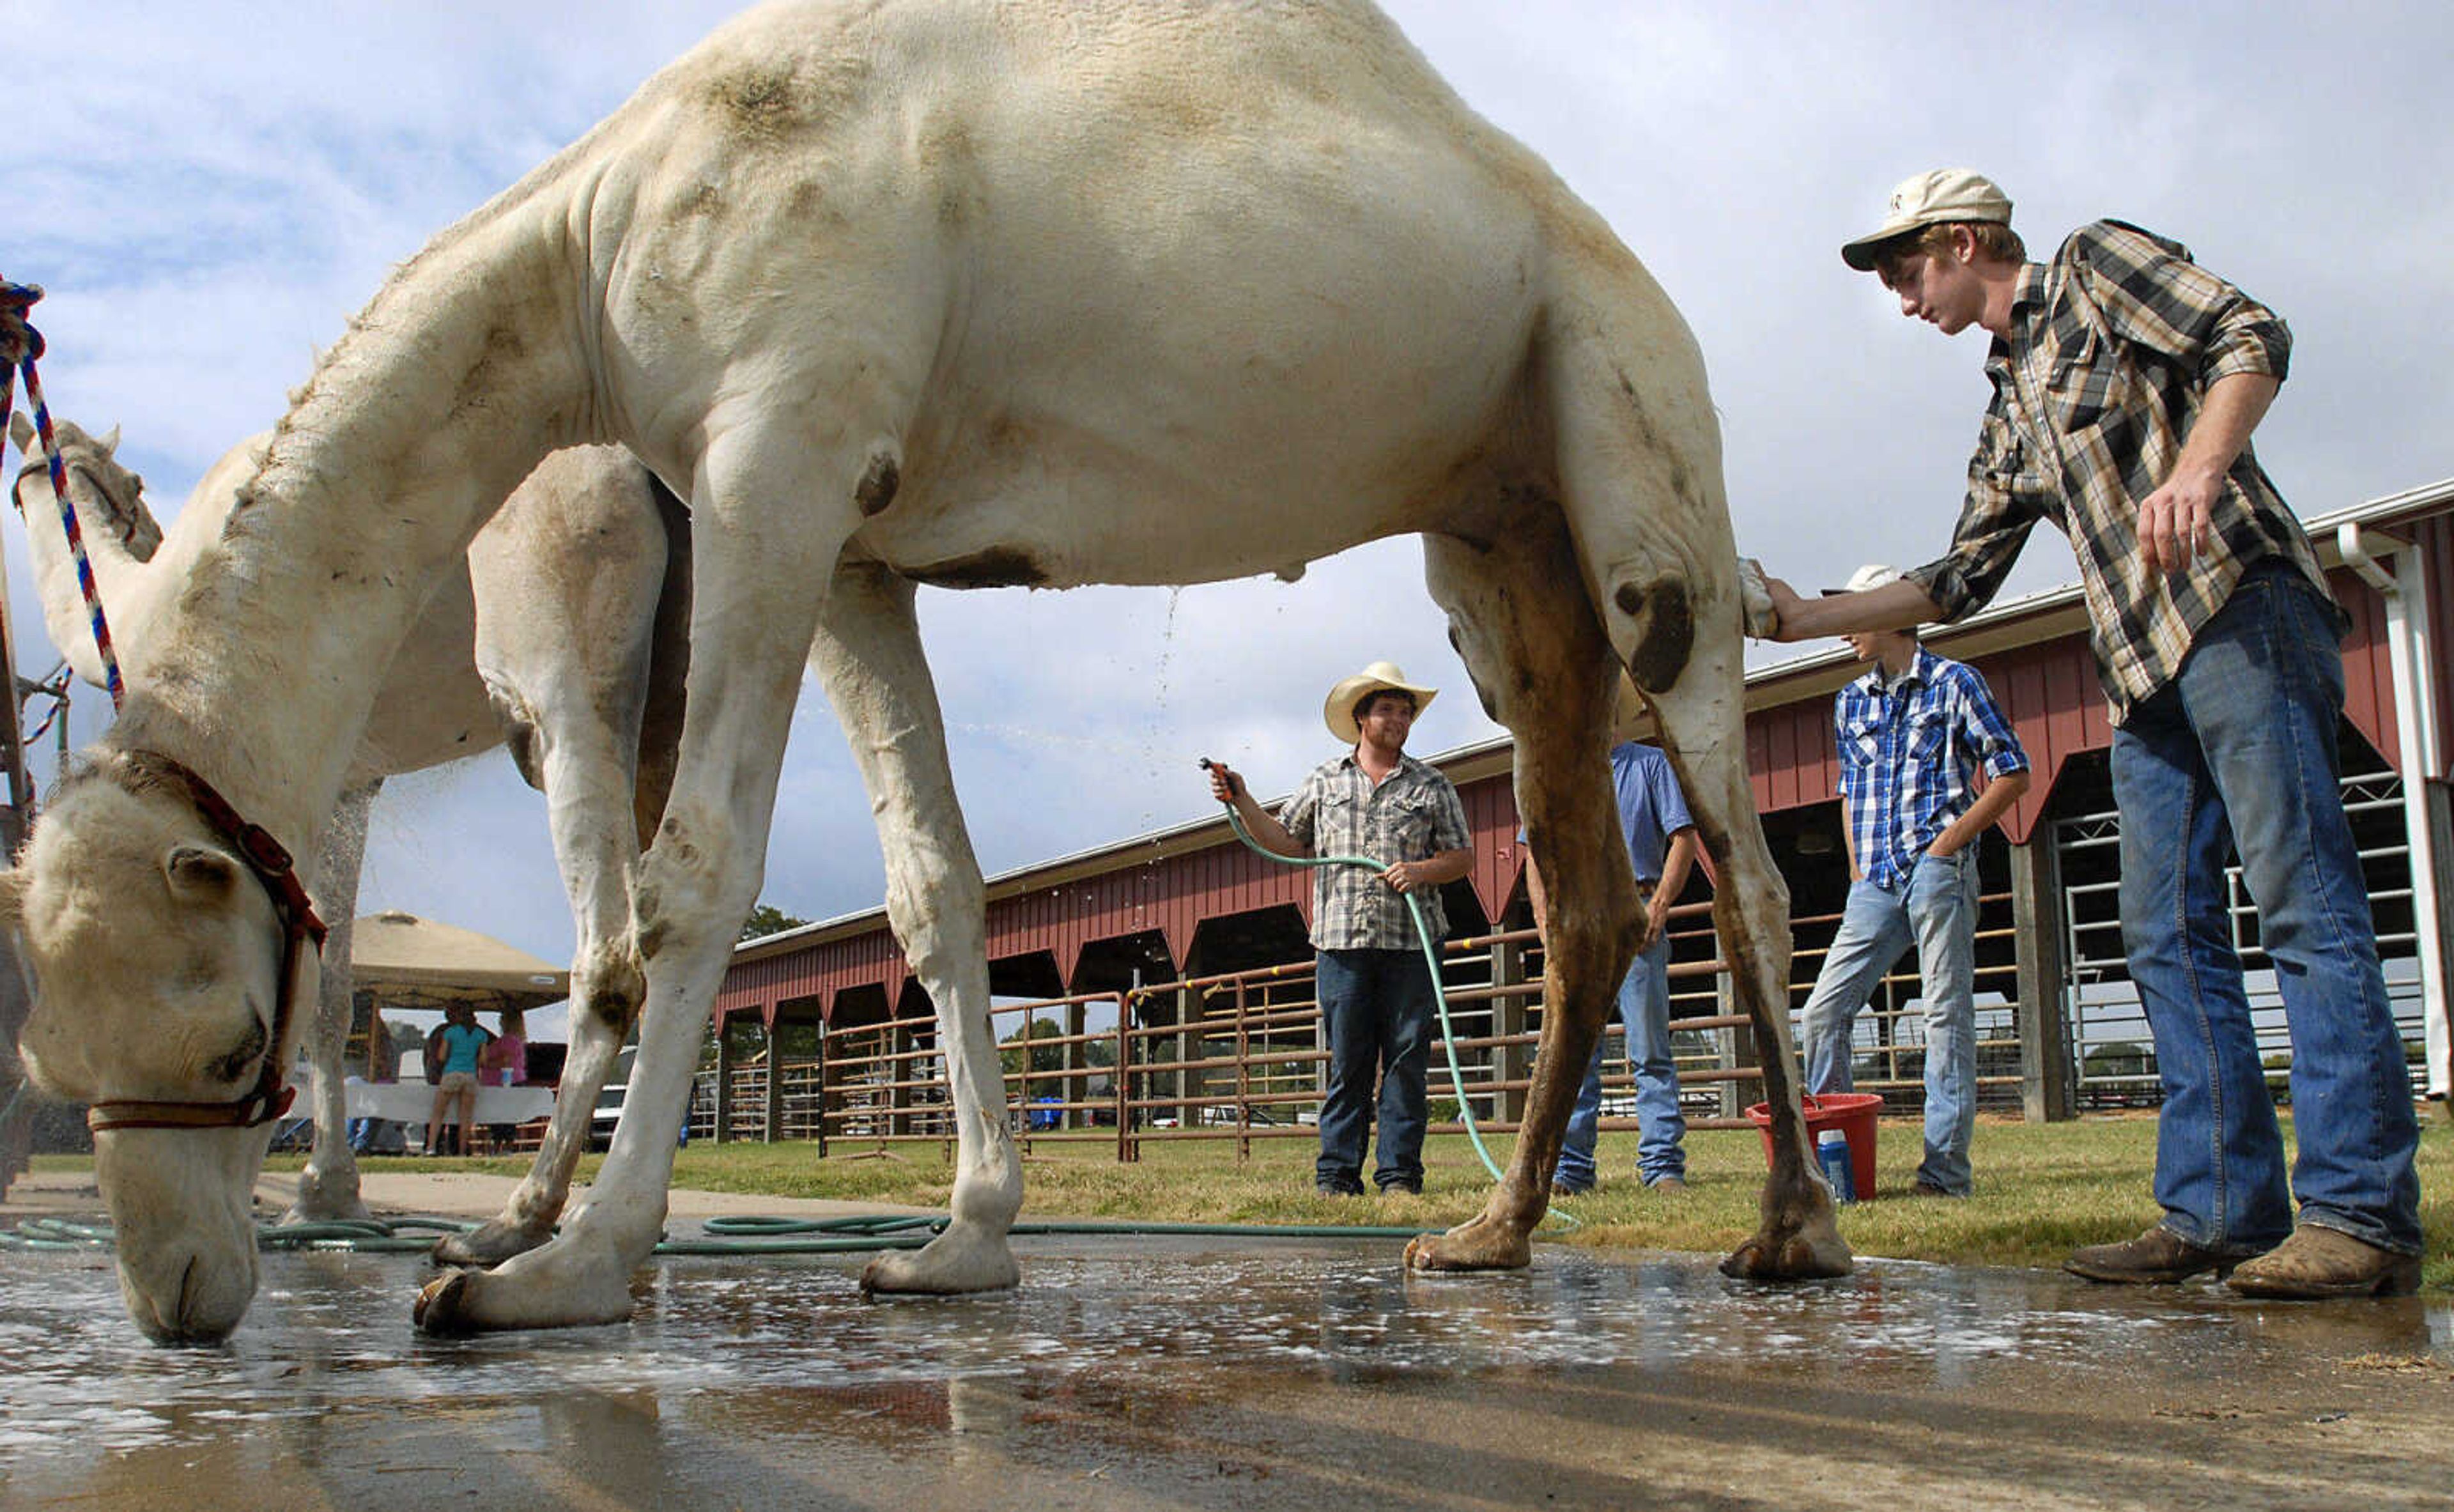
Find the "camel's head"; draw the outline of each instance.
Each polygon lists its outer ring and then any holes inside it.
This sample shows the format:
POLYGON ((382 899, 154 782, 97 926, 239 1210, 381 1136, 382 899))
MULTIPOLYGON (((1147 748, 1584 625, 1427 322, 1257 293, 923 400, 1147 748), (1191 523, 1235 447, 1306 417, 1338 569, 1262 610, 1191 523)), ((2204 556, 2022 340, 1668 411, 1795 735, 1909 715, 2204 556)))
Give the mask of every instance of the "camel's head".
MULTIPOLYGON (((229 1103, 255 1089, 269 1055, 286 1067, 292 1032, 277 1013, 285 935, 267 891, 229 846, 211 835, 182 791, 124 772, 114 760, 63 781, 30 837, 16 870, 0 874, 0 917, 15 927, 33 998, 20 1048, 29 1077, 48 1093, 80 1102, 229 1103)), ((270 1138, 270 1125, 104 1130, 95 1135, 97 1178, 114 1225, 122 1290, 133 1320, 158 1342, 211 1342, 228 1336, 247 1309, 258 1279, 251 1190, 270 1138)), ((311 951, 296 966, 301 978, 314 967, 311 951)), ((292 981, 293 1001, 312 983, 292 981)))
MULTIPOLYGON (((71 497, 79 512, 81 529, 90 534, 105 534, 122 543, 131 557, 149 562, 162 544, 162 528, 145 501, 143 477, 120 465, 114 456, 121 433, 116 425, 104 436, 94 437, 70 421, 55 420, 54 431, 71 497)), ((11 414, 10 431, 26 459, 16 480, 16 497, 21 511, 56 510, 34 426, 22 412, 11 414)))

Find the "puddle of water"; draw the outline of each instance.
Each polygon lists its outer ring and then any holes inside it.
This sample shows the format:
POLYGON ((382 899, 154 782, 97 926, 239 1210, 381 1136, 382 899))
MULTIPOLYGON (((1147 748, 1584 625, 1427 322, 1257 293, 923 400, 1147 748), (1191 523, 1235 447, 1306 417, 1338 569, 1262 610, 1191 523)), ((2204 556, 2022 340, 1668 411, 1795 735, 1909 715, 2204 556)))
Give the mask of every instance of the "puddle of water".
POLYGON ((410 1300, 431 1270, 419 1258, 339 1253, 266 1255, 264 1288, 235 1339, 216 1350, 164 1350, 146 1343, 126 1320, 106 1255, 9 1253, 0 1271, 0 1463, 118 1452, 243 1434, 246 1425, 351 1413, 425 1418, 560 1401, 627 1403, 623 1411, 828 1393, 841 1411, 961 1416, 965 1401, 989 1423, 1029 1391, 1118 1393, 1162 1380, 1180 1396, 1197 1378, 1433 1381, 1584 1368, 1673 1376, 1697 1363, 1740 1361, 1788 1387, 1978 1384, 2008 1365, 2066 1368, 2079 1391, 2089 1372, 2165 1373, 2194 1381, 2368 1355, 2454 1361, 2454 1307, 2417 1300, 2299 1308, 2252 1305, 2212 1287, 2139 1292, 2085 1286, 2054 1274, 1874 1261, 1841 1282, 1763 1289, 1720 1279, 1709 1257, 1616 1255, 1545 1249, 1529 1272, 1465 1279, 1409 1276, 1388 1241, 1302 1241, 1230 1249, 1205 1239, 1066 1239, 1023 1240, 1024 1288, 987 1298, 865 1302, 856 1290, 861 1257, 662 1260, 640 1275, 638 1317, 628 1325, 432 1341, 411 1328, 410 1300))

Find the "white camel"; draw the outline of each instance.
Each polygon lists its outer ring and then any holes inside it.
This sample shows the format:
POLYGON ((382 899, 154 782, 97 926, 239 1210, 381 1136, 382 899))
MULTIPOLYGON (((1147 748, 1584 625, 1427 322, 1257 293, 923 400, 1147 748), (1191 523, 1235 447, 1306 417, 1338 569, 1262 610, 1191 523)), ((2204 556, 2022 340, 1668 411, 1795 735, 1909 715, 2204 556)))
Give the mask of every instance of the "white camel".
MULTIPOLYGON (((627 877, 660 809, 671 768, 686 645, 673 599, 686 599, 687 532, 676 502, 627 451, 585 446, 550 454, 470 544, 465 571, 449 575, 389 670, 316 862, 316 905, 332 931, 323 953, 319 1007, 307 1031, 315 1137, 288 1221, 366 1216, 356 1163, 347 1141, 343 1058, 353 997, 350 936, 369 815, 384 779, 491 750, 507 739, 524 777, 549 796, 555 849, 573 904, 579 945, 573 979, 573 1046, 563 1083, 577 1113, 553 1119, 531 1173, 492 1223, 438 1241, 439 1256, 459 1262, 490 1262, 543 1241, 566 1200, 595 1098, 643 997, 620 939, 628 928, 627 877)), ((117 462, 118 429, 100 438, 63 419, 53 432, 115 649, 131 679, 151 675, 155 628, 226 523, 238 487, 259 466, 268 436, 242 443, 207 471, 166 534, 147 503, 142 479, 117 462)), ((52 639, 81 679, 104 686, 100 654, 30 422, 20 413, 11 427, 29 458, 15 483, 42 609, 52 639)))
MULTIPOLYGON (((159 650, 85 779, 58 789, 6 892, 41 987, 26 1058, 45 1085, 97 1105, 221 1104, 244 1093, 276 1042, 288 883, 250 881, 223 837, 240 816, 297 843, 328 815, 388 659, 490 511, 551 449, 619 440, 691 500, 694 558, 687 709, 671 797, 632 888, 632 943, 648 986, 631 1105, 589 1200, 545 1246, 431 1283, 415 1311, 427 1330, 581 1324, 628 1317, 631 1274, 655 1244, 696 1038, 760 880, 772 805, 804 656, 851 731, 888 857, 888 912, 938 1016, 960 1147, 950 1227, 925 1249, 880 1258, 866 1279, 883 1289, 958 1291, 1011 1285, 1020 1167, 1004 1127, 985 959, 983 886, 957 809, 912 607, 915 584, 1187 583, 1277 571, 1394 532, 1424 534, 1429 583, 1487 709, 1516 735, 1518 797, 1554 899, 1545 991, 1556 1011, 1511 1166, 1475 1220, 1409 1245, 1408 1263, 1432 1270, 1523 1266, 1578 1079, 1644 923, 1614 825, 1603 747, 1618 667, 1648 698, 1720 877, 1716 919, 1760 1040, 1779 1139, 1758 1230, 1723 1264, 1736 1275, 1832 1275, 1850 1263, 1803 1138, 1786 1032, 1786 896, 1756 824, 1744 765, 1738 575, 1701 356, 1670 302, 1617 237, 1528 151, 1472 114, 1378 10, 1354 0, 1297 8, 1040 0, 774 4, 725 26, 593 130, 405 264, 320 364, 156 638, 159 650), (225 802, 165 776, 166 758, 202 773, 225 802)), ((243 1315, 252 1276, 249 1237, 219 1211, 253 1172, 263 1130, 236 1128, 106 1132, 96 1155, 138 1317, 162 1337, 217 1338, 243 1315), (218 1171, 171 1190, 145 1176, 179 1140, 181 1172, 218 1171)))

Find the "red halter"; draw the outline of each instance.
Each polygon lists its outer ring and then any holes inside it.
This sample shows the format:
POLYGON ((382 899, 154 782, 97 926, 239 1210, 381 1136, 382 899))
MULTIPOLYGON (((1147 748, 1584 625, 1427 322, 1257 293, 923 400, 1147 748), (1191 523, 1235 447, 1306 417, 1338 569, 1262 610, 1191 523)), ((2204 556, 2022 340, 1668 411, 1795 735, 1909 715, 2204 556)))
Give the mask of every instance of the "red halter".
POLYGON ((301 948, 310 939, 319 951, 327 933, 295 872, 292 856, 266 829, 248 821, 201 776, 178 761, 156 753, 133 750, 122 754, 127 765, 169 779, 183 788, 209 826, 232 846, 263 883, 284 928, 284 945, 271 1037, 255 1087, 244 1096, 227 1102, 108 1099, 91 1105, 86 1119, 93 1132, 133 1129, 255 1127, 280 1118, 292 1103, 296 1090, 285 1084, 283 1049, 292 1011, 301 948))

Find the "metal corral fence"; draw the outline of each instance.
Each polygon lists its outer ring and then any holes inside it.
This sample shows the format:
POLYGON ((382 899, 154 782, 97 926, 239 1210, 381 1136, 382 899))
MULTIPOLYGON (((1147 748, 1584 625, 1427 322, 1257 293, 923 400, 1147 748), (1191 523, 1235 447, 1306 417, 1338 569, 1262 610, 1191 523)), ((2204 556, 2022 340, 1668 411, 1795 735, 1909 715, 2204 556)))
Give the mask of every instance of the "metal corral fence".
MULTIPOLYGON (((1255 1139, 1314 1137, 1325 1049, 1310 958, 1298 962, 1106 993, 995 1005, 991 1017, 1004 1055, 1010 1123, 1026 1147, 1038 1140, 1108 1143, 1128 1162, 1148 1139, 1232 1139, 1246 1153, 1255 1139)), ((815 1140, 826 1151, 954 1138, 934 1019, 903 1019, 824 1033, 815 1057, 774 1058, 764 1050, 702 1073, 691 1114, 694 1138, 815 1140)), ((1480 1129, 1506 1134, 1519 1128, 1543 1019, 1540 944, 1536 933, 1521 930, 1450 941, 1441 953, 1450 1031, 1430 1049, 1431 1127, 1455 1132, 1463 1126, 1448 1057, 1458 1063, 1464 1104, 1480 1129)), ((1692 1128, 1747 1128, 1744 1109, 1762 1096, 1755 1034, 1733 1001, 1705 903, 1672 910, 1669 978, 1681 1096, 1692 1128)), ((1860 1089, 1881 1092, 1897 1113, 1921 1107, 1923 1032, 1912 954, 1884 980, 1856 1027, 1856 1077, 1860 1089)), ((1989 1103, 2019 1106, 2022 1053, 2009 1004, 2016 968, 2001 963, 1979 968, 1981 1095, 1989 1103)), ((1602 1128, 1635 1130, 1633 1092, 1615 1017, 1606 1033, 1602 1128)), ((1793 1009, 1802 1003, 1840 918, 1837 913, 1796 919, 1793 1009)), ((1981 902, 1980 945, 2010 935, 2008 894, 1987 894, 1981 902)))
MULTIPOLYGON (((1145 1139, 1309 1138, 1318 1116, 1323 1050, 1310 958, 1279 966, 994 1009, 997 1037, 1006 1046, 1009 1118, 1023 1139, 1104 1140, 1130 1161, 1145 1139)), ((1979 1102, 1985 1111, 2048 1119, 2161 1101, 2153 1042, 2124 958, 2118 917, 2118 821, 2102 771, 2092 789, 2022 847, 1986 839, 1974 975, 1979 1102)), ((769 1075, 772 1051, 728 1057, 703 1077, 691 1113, 694 1137, 794 1139, 872 1146, 952 1138, 934 1021, 907 1018, 809 1037, 769 1075)), ((1521 1115, 1542 1018, 1539 938, 1524 931, 1451 941, 1442 956, 1452 1031, 1432 1048, 1429 1082, 1434 1128, 1461 1126, 1446 1060, 1453 1046, 1464 1079, 1463 1106, 1482 1128, 1514 1131, 1521 1115)), ((1734 1013, 1704 903, 1671 912, 1674 1047, 1691 1124, 1733 1126, 1760 1093, 1753 1031, 1734 1013)), ((2364 872, 2391 1002, 2418 1080, 2424 1079, 2418 929, 2400 779, 2373 756, 2341 781, 2364 872)), ((1853 1028, 1852 1069, 1857 1089, 1881 1093, 1888 1116, 1921 1113, 1925 1035, 1914 951, 1884 977, 1853 1028)), ((2233 943, 2245 967, 2255 1027, 2276 1096, 2287 1099, 2290 1044, 2255 909, 2234 867, 2227 875, 2233 943)), ((1792 1030, 1828 949, 1840 916, 1823 900, 1793 917, 1792 1030)), ((1634 1129, 1634 1101, 1615 1020, 1606 1046, 1603 1128, 1634 1129)))
MULTIPOLYGON (((2080 1108, 2154 1107, 2162 1100, 2153 1038, 2139 994, 2130 979, 2119 914, 2120 814, 2106 809, 2057 820, 2052 842, 2065 878, 2063 887, 2062 955, 2071 971, 2066 1001, 2073 1084, 2080 1108)), ((2424 1093, 2424 1014, 2410 848, 2404 821, 2402 780, 2392 771, 2363 771, 2342 777, 2343 804, 2362 863, 2391 1008, 2410 1057, 2415 1096, 2424 1093)), ((2255 1037, 2272 1092, 2286 1099, 2292 1048, 2275 972, 2261 942, 2259 917, 2236 859, 2225 872, 2229 942, 2242 963, 2255 1037)))

